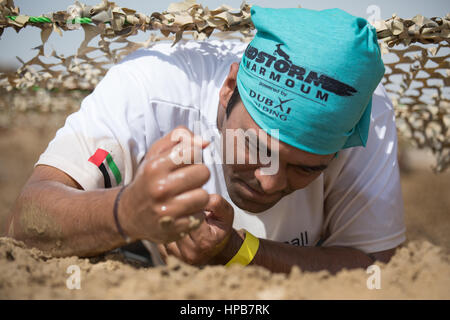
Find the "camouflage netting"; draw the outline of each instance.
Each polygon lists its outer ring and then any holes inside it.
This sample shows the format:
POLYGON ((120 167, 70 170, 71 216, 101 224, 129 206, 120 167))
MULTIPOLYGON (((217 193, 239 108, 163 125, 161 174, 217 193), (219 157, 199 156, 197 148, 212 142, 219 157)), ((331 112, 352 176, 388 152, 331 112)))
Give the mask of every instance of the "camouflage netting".
MULTIPOLYGON (((0 88, 2 96, 0 100, 0 113, 10 115, 17 111, 53 112, 65 109, 70 103, 59 104, 55 99, 61 99, 62 92, 71 99, 77 89, 87 93, 94 88, 110 66, 132 51, 142 47, 151 47, 156 41, 169 40, 175 43, 182 39, 202 40, 212 36, 225 39, 251 40, 254 30, 250 17, 250 6, 244 2, 238 11, 224 5, 212 11, 192 0, 171 4, 165 12, 146 15, 105 0, 96 6, 88 6, 77 2, 66 11, 60 11, 36 17, 22 15, 12 0, 0 0, 0 36, 5 28, 13 28, 18 31, 27 26, 40 27, 42 44, 35 48, 38 54, 26 63, 19 59, 22 65, 17 71, 0 74, 0 88), (44 51, 45 45, 52 32, 62 33, 62 31, 83 29, 85 37, 76 54, 65 57, 53 51, 47 56, 44 51), (146 42, 133 42, 126 38, 135 35, 140 31, 148 32, 149 36, 146 42), (90 42, 96 37, 100 38, 95 46, 90 42), (34 89, 30 95, 29 87, 34 89)), ((395 15, 384 21, 375 21, 375 25, 387 71, 383 81, 396 110, 399 133, 419 148, 429 148, 436 157, 435 171, 441 172, 450 166, 450 91, 450 13, 442 17, 427 18, 418 15, 411 19, 402 19, 395 15)), ((7 120, 0 120, 0 126, 6 126, 7 120)), ((73 99, 79 103, 79 91, 73 99)))

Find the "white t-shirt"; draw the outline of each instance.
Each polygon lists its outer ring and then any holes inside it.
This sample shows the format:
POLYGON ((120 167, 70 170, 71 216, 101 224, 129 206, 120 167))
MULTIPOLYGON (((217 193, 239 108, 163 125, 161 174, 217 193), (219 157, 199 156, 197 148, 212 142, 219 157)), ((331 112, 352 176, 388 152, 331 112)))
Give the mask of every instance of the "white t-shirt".
POLYGON ((204 150, 204 158, 211 172, 210 180, 203 186, 208 192, 220 194, 232 204, 235 210, 234 228, 245 228, 257 237, 304 246, 344 246, 356 248, 368 253, 394 248, 405 241, 405 227, 403 217, 403 205, 397 159, 397 141, 394 111, 384 88, 380 83, 374 94, 370 130, 366 148, 358 147, 342 150, 323 173, 304 189, 298 190, 280 200, 275 206, 259 214, 251 214, 235 206, 229 198, 223 176, 222 166, 206 160, 214 154, 220 136, 216 121, 218 107, 219 91, 232 63, 239 61, 247 45, 239 42, 214 41, 181 42, 172 48, 170 43, 160 43, 150 48, 136 51, 119 64, 112 67, 93 92, 83 100, 80 110, 70 115, 35 165, 44 164, 58 168, 72 177, 86 190, 90 190, 126 184, 132 181, 140 162, 152 144, 180 124, 194 131, 199 124, 201 132, 211 134, 205 138, 216 141, 204 150))

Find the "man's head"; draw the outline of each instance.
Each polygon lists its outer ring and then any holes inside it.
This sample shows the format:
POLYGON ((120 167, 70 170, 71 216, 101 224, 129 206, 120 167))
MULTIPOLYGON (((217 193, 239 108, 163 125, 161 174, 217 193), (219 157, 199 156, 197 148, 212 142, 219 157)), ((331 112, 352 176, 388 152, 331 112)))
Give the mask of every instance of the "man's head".
MULTIPOLYGON (((239 207, 250 212, 256 213, 264 211, 275 205, 280 199, 296 190, 304 188, 320 175, 326 168, 334 157, 334 154, 322 155, 310 153, 289 145, 278 140, 278 169, 276 173, 271 175, 263 175, 261 169, 268 166, 261 164, 259 160, 254 164, 248 164, 249 155, 253 146, 251 139, 247 139, 245 144, 227 141, 227 130, 235 131, 240 128, 244 131, 253 130, 260 134, 256 145, 266 144, 268 153, 275 152, 271 150, 271 137, 257 125, 248 112, 241 99, 236 84, 236 78, 239 66, 235 63, 230 66, 230 71, 220 91, 219 104, 219 127, 222 134, 223 144, 233 146, 233 152, 236 156, 241 152, 245 153, 246 164, 228 163, 224 160, 223 168, 225 180, 228 192, 232 201, 239 207), (237 150, 240 146, 244 150, 237 150)), ((232 152, 225 148, 225 152, 232 152)))
MULTIPOLYGON (((247 48, 239 64, 233 64, 220 92, 220 103, 223 115, 219 120, 226 148, 230 143, 227 139, 226 130, 251 129, 268 134, 277 129, 279 170, 274 174, 265 176, 261 174, 262 163, 250 164, 224 164, 224 170, 228 191, 235 204, 251 212, 260 212, 270 208, 285 195, 306 186, 320 174, 340 149, 356 146, 365 146, 367 139, 370 120, 372 94, 384 74, 384 66, 380 56, 375 29, 365 20, 336 9, 318 11, 303 9, 269 9, 253 6, 251 14, 257 33, 247 48)), ((249 152, 249 143, 244 147, 231 143, 232 147, 238 151, 249 152)))

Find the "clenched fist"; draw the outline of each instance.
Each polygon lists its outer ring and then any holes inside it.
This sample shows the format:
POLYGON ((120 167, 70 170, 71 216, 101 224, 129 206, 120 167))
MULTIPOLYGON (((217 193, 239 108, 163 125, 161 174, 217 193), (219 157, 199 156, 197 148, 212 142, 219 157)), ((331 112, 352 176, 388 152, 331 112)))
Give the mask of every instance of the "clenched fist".
POLYGON ((227 244, 233 231, 232 227, 234 216, 234 209, 222 196, 215 194, 209 195, 209 201, 205 208, 204 219, 199 228, 192 231, 183 238, 171 243, 157 245, 163 259, 166 259, 168 254, 173 255, 189 264, 196 265, 202 265, 211 263, 216 256, 222 251, 227 244))
POLYGON ((155 143, 147 153, 141 163, 133 180, 125 189, 119 203, 119 221, 126 234, 134 240, 143 239, 158 243, 166 243, 177 240, 195 228, 199 227, 204 217, 203 209, 209 203, 209 195, 202 187, 208 180, 210 176, 209 170, 204 164, 200 163, 202 151, 209 143, 204 141, 199 137, 194 137, 193 133, 184 127, 178 127, 155 143))

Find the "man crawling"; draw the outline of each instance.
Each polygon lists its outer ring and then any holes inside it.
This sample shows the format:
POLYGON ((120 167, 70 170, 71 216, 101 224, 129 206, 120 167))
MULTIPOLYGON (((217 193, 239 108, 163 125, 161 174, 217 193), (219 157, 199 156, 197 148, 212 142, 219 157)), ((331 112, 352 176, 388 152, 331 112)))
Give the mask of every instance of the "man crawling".
POLYGON ((250 13, 257 32, 250 44, 217 41, 181 42, 175 46, 165 43, 135 52, 110 70, 94 91, 82 103, 80 110, 71 115, 36 163, 34 171, 19 196, 11 213, 9 235, 57 256, 91 256, 142 240, 153 242, 163 258, 173 255, 190 264, 259 265, 276 272, 289 272, 294 265, 309 271, 367 267, 375 260, 388 261, 397 247, 406 240, 397 156, 397 139, 393 108, 380 81, 385 73, 375 30, 366 20, 337 9, 318 11, 303 9, 270 9, 253 6, 250 13))

